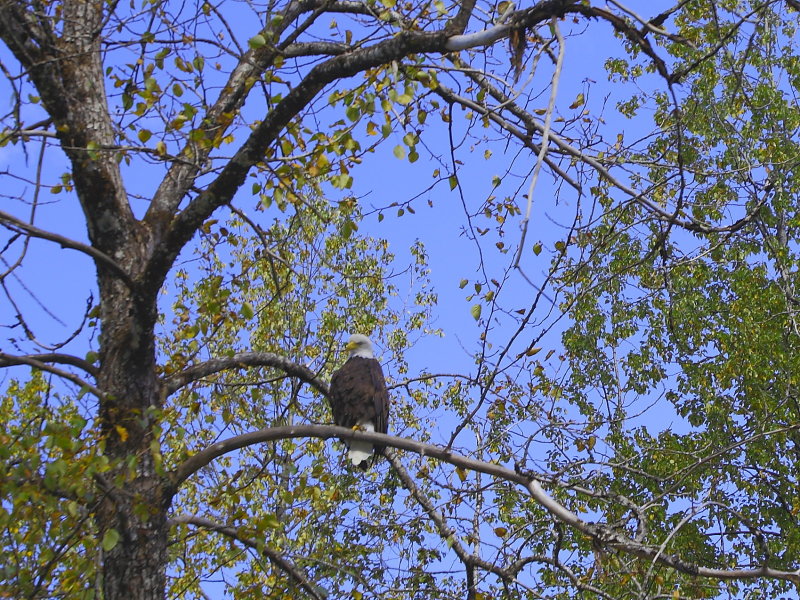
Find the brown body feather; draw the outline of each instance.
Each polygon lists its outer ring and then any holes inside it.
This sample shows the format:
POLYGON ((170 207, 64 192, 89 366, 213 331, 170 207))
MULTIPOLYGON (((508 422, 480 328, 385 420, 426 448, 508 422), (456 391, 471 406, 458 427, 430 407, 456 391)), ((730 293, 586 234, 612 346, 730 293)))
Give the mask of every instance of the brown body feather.
MULTIPOLYGON (((345 363, 331 378, 330 391, 331 407, 335 424, 341 426, 351 428, 372 422, 376 432, 387 433, 388 427, 389 397, 380 363, 376 359, 352 356, 345 363)), ((383 448, 375 445, 375 450, 380 452, 383 448)))

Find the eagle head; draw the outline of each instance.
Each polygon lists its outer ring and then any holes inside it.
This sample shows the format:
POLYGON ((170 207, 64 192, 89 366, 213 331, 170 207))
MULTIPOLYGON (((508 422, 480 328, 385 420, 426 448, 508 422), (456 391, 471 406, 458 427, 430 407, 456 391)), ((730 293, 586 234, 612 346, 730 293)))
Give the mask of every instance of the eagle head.
POLYGON ((374 358, 373 348, 372 343, 368 337, 362 334, 352 334, 344 348, 349 352, 349 357, 374 358))

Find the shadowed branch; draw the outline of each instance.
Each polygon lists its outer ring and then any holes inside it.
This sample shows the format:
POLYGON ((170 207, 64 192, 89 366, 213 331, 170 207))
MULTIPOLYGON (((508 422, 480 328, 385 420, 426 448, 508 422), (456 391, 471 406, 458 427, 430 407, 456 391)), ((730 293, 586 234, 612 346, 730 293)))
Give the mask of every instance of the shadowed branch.
POLYGON ((227 370, 236 370, 248 367, 273 367, 284 371, 287 375, 295 377, 308 384, 325 396, 329 393, 327 384, 316 375, 313 371, 282 356, 267 352, 248 352, 235 354, 229 357, 215 358, 187 368, 165 379, 164 384, 167 396, 184 386, 205 377, 227 370))

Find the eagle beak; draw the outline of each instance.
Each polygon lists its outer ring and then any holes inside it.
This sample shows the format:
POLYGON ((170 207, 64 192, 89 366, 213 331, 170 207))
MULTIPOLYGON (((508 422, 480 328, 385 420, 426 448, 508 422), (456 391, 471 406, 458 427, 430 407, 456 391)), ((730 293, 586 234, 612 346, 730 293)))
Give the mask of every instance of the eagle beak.
POLYGON ((358 344, 354 342, 348 342, 345 346, 345 350, 349 352, 351 352, 357 348, 358 344))

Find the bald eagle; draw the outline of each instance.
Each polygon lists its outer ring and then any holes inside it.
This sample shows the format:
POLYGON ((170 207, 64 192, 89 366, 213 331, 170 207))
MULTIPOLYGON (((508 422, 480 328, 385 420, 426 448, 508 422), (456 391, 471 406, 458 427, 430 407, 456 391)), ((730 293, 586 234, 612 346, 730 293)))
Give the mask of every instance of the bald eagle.
MULTIPOLYGON (((332 375, 330 387, 330 396, 333 418, 336 425, 351 428, 358 427, 363 430, 387 433, 389 398, 381 366, 374 356, 371 342, 365 335, 353 334, 344 348, 349 351, 349 358, 341 368, 332 375)), ((383 448, 366 442, 354 441, 349 444, 348 457, 353 464, 364 470, 368 468, 374 451, 380 452, 383 448)))

